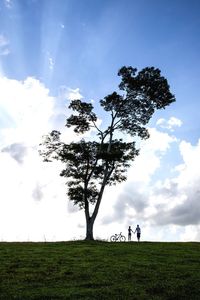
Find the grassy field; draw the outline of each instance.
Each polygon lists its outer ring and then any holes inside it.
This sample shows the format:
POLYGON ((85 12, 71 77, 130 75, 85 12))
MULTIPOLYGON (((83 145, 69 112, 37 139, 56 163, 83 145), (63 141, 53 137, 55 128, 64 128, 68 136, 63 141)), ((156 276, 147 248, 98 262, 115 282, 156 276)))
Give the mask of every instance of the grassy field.
POLYGON ((25 299, 29 300, 34 299, 130 299, 144 299, 195 300, 200 299, 200 243, 156 243, 146 242, 136 243, 80 242, 74 242, 50 243, 0 243, 0 299, 25 299))

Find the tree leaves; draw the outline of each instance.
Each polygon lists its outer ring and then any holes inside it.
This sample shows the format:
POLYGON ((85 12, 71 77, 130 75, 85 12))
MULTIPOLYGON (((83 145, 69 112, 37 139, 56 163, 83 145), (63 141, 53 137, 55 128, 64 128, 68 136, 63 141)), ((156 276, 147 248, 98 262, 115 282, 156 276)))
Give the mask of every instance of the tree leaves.
POLYGON ((149 139, 149 132, 145 126, 150 120, 156 109, 162 109, 169 105, 175 101, 175 96, 171 94, 167 80, 161 74, 160 70, 153 67, 148 67, 138 72, 136 68, 128 67, 123 66, 117 74, 122 78, 119 85, 120 93, 114 92, 100 100, 100 105, 107 114, 106 128, 98 128, 97 117, 92 104, 79 100, 72 100, 69 107, 73 112, 66 120, 66 127, 72 127, 77 134, 83 134, 92 128, 96 130, 96 136, 87 141, 83 139, 77 142, 65 143, 60 140, 61 133, 55 130, 45 137, 41 146, 40 155, 42 155, 45 161, 60 160, 65 165, 60 175, 66 178, 66 182, 68 186, 68 198, 81 208, 85 209, 86 214, 86 218, 90 218, 89 204, 96 204, 91 218, 95 219, 97 214, 104 190, 105 186, 119 183, 126 180, 126 173, 131 163, 140 154, 134 141, 130 142, 124 142, 121 136, 128 134, 132 139, 136 136, 142 139, 149 139))
POLYGON ((73 100, 69 106, 72 110, 78 113, 77 115, 72 115, 67 119, 66 126, 69 127, 74 126, 74 131, 77 133, 83 133, 89 130, 91 126, 91 122, 93 123, 97 121, 97 119, 96 114, 92 111, 93 109, 93 107, 91 103, 82 102, 81 100, 73 100))

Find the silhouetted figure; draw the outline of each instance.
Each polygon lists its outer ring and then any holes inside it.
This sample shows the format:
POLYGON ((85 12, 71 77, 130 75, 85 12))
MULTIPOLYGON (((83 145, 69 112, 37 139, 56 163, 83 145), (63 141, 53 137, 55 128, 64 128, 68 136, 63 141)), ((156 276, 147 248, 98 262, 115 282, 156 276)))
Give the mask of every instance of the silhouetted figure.
POLYGON ((129 226, 128 231, 128 241, 131 241, 131 232, 133 232, 133 229, 132 231, 131 226, 129 226))
POLYGON ((141 230, 139 226, 138 224, 137 226, 134 233, 138 232, 137 233, 137 237, 139 243, 140 240, 141 232, 141 230))

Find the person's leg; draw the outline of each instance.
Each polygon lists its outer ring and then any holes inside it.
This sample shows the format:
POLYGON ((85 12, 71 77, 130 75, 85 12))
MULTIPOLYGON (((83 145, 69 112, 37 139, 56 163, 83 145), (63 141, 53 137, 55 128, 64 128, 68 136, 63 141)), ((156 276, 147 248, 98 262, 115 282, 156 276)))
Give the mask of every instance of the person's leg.
POLYGON ((138 232, 137 237, 139 243, 140 240, 140 234, 138 232))

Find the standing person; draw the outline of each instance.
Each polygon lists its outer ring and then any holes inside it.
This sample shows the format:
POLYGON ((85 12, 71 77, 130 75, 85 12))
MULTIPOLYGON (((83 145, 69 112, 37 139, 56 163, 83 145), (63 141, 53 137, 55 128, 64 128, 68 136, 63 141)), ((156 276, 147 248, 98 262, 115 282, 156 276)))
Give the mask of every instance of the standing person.
POLYGON ((128 231, 128 241, 131 241, 131 232, 133 232, 133 229, 132 231, 131 226, 129 226, 128 231))
POLYGON ((137 233, 137 237, 139 243, 140 240, 141 232, 141 230, 139 226, 138 224, 137 226, 134 233, 138 232, 137 233))

